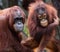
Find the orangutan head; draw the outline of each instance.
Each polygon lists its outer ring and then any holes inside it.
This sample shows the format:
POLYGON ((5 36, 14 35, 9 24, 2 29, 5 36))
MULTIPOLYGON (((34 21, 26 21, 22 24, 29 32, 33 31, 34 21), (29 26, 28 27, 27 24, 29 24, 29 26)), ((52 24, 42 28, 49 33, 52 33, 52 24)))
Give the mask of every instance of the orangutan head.
POLYGON ((21 8, 17 6, 12 7, 10 9, 11 14, 12 12, 11 17, 12 17, 11 20, 13 21, 12 25, 13 23, 13 27, 16 32, 18 32, 23 31, 25 19, 25 16, 26 18, 25 14, 21 8))
POLYGON ((48 14, 44 5, 42 3, 42 6, 38 5, 36 9, 33 11, 35 11, 37 15, 36 14, 37 20, 40 26, 44 27, 48 26, 48 14))

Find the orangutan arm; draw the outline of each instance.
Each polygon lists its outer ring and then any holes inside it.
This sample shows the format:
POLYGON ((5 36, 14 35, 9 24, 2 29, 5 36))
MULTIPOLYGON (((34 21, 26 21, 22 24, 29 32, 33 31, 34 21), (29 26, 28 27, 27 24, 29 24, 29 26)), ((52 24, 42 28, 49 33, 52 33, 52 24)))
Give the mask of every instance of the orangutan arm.
POLYGON ((57 17, 58 18, 54 18, 54 22, 48 25, 47 29, 49 30, 47 31, 51 31, 59 25, 59 18, 57 17))
POLYGON ((41 30, 42 33, 46 33, 47 34, 51 33, 53 29, 55 29, 59 24, 59 18, 54 18, 54 22, 50 24, 45 28, 41 30))

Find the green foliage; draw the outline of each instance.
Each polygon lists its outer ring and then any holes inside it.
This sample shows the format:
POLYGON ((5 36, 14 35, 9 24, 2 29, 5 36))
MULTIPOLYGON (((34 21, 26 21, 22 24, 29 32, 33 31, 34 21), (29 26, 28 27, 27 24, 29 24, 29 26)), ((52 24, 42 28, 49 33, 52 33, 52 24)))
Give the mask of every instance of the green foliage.
POLYGON ((29 35, 29 31, 27 25, 25 23, 24 28, 24 30, 23 30, 28 37, 29 35))

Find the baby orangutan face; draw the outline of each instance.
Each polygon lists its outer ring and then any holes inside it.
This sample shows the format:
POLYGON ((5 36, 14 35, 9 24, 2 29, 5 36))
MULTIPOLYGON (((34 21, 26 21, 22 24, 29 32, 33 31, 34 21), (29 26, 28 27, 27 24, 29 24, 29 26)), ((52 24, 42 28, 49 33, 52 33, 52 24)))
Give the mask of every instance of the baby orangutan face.
POLYGON ((49 26, 48 25, 47 13, 45 9, 45 8, 42 7, 37 9, 38 14, 37 14, 39 21, 40 25, 43 27, 49 26))

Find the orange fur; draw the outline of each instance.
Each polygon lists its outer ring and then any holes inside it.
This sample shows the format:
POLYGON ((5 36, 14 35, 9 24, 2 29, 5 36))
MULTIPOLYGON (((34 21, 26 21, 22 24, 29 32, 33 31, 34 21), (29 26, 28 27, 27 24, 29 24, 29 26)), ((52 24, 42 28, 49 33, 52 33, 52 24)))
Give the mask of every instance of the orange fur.
MULTIPOLYGON (((29 6, 29 15, 28 15, 28 21, 27 22, 28 22, 27 24, 28 24, 28 27, 30 32, 31 37, 33 37, 34 40, 36 40, 37 42, 39 42, 39 48, 41 51, 43 49, 46 47, 46 44, 48 44, 48 42, 50 42, 52 38, 55 36, 56 33, 56 29, 55 30, 56 26, 59 26, 57 24, 55 25, 55 23, 54 22, 52 23, 52 19, 56 18, 57 19, 58 18, 57 11, 54 7, 43 2, 43 1, 40 1, 40 2, 35 2, 35 3, 30 4, 30 6, 29 6), (42 6, 42 7, 45 7, 46 10, 49 16, 48 18, 49 18, 49 21, 51 24, 48 25, 48 27, 45 29, 44 28, 38 27, 38 25, 36 25, 37 23, 36 23, 36 13, 35 12, 36 9, 38 8, 38 6, 42 6), (47 32, 46 33, 44 33, 47 30, 47 32), (41 34, 41 33, 44 33, 44 34, 41 34), (51 24, 53 24, 52 26, 51 24), (41 5, 44 5, 44 6, 41 5), (38 34, 38 33, 40 33, 38 34), (41 37, 43 37, 41 38, 41 37), (40 38, 39 38, 40 37, 40 38), (40 41, 39 41, 40 40, 40 41), (47 42, 46 42, 47 41, 47 42)), ((58 20, 57 20, 58 21, 58 20)))
POLYGON ((21 39, 22 41, 21 35, 20 33, 22 32, 17 33, 14 29, 13 24, 14 26, 14 20, 16 16, 17 15, 20 14, 18 15, 22 15, 22 17, 24 20, 21 21, 24 21, 25 19, 25 15, 24 11, 18 6, 15 6, 1 10, 0 11, 0 52, 28 52, 26 51, 31 52, 32 52, 31 49, 28 48, 23 46, 22 44, 21 46, 21 39), (19 10, 19 13, 17 14, 15 14, 18 12, 19 10))

